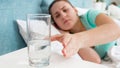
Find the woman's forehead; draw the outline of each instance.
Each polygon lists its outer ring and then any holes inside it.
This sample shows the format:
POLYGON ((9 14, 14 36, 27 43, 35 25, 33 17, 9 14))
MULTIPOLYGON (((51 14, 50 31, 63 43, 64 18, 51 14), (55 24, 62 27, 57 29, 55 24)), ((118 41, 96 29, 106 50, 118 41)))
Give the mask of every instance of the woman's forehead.
POLYGON ((52 12, 58 11, 64 7, 70 6, 70 4, 64 1, 59 1, 55 3, 54 4, 51 9, 52 12))

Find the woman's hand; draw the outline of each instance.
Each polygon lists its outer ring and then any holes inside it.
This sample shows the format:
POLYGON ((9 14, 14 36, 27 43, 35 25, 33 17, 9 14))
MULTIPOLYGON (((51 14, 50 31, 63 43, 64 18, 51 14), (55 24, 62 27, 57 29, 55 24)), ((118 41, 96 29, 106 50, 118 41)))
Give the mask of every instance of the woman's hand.
POLYGON ((81 47, 83 45, 81 43, 76 34, 62 33, 64 34, 61 34, 55 35, 51 37, 51 41, 55 41, 56 40, 62 43, 64 48, 63 48, 62 52, 65 57, 69 57, 77 53, 81 47))

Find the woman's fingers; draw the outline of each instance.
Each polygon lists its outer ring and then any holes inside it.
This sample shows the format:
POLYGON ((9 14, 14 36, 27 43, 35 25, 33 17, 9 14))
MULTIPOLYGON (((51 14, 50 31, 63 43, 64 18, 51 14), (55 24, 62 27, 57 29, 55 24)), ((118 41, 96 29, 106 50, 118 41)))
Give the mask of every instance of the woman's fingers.
POLYGON ((59 34, 55 35, 51 37, 51 41, 56 41, 56 40, 60 42, 64 45, 66 46, 71 38, 71 35, 69 34, 59 34))
POLYGON ((69 57, 70 57, 74 55, 79 51, 73 48, 64 48, 63 51, 64 56, 68 58, 69 57))
POLYGON ((70 42, 69 42, 65 48, 64 47, 63 52, 65 55, 63 56, 68 57, 69 57, 76 54, 79 50, 79 47, 80 45, 76 43, 76 40, 71 38, 70 42))
POLYGON ((68 57, 72 56, 74 52, 72 48, 74 47, 71 40, 72 40, 72 35, 69 34, 68 36, 68 33, 63 41, 64 48, 63 48, 62 52, 64 57, 68 57))
POLYGON ((60 42, 64 45, 62 46, 66 47, 70 41, 71 37, 71 35, 69 34, 64 34, 64 35, 60 40, 60 42))
POLYGON ((63 34, 58 34, 56 35, 55 35, 51 37, 51 41, 56 41, 56 40, 62 43, 64 48, 66 45, 67 44, 63 42, 64 36, 63 34))
POLYGON ((79 44, 76 43, 77 39, 76 41, 74 37, 72 40, 73 35, 71 34, 67 34, 69 33, 65 34, 60 34, 52 36, 51 39, 53 41, 57 40, 58 41, 62 43, 64 48, 63 47, 63 51, 62 49, 63 56, 68 57, 69 57, 77 53, 79 49, 79 45, 78 47, 79 44))
POLYGON ((57 41, 55 40, 59 41, 63 36, 63 34, 56 34, 58 35, 51 36, 51 41, 57 41))

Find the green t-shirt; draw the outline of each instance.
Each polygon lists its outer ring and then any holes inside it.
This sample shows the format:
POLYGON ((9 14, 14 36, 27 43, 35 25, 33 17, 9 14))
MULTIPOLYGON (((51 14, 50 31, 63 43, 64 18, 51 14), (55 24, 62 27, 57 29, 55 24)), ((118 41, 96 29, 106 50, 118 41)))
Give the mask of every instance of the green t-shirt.
MULTIPOLYGON (((97 27, 95 22, 96 20, 96 16, 100 14, 101 13, 103 12, 97 10, 91 9, 87 11, 84 15, 80 16, 80 20, 81 20, 83 25, 84 25, 87 30, 92 29, 97 27)), ((116 43, 116 41, 115 41, 101 45, 94 46, 96 47, 94 48, 97 53, 98 53, 101 58, 104 58, 106 56, 107 52, 111 46, 115 45, 116 43)), ((92 39, 91 38, 91 40, 92 40, 92 39)))

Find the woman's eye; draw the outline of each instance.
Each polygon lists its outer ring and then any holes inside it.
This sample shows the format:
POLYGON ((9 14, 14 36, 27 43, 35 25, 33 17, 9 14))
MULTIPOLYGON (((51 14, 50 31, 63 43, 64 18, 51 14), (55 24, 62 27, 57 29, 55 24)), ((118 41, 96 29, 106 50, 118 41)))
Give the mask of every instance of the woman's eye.
POLYGON ((58 18, 60 15, 61 14, 58 14, 54 17, 58 18))
POLYGON ((64 9, 63 12, 67 12, 68 10, 69 9, 64 9))

